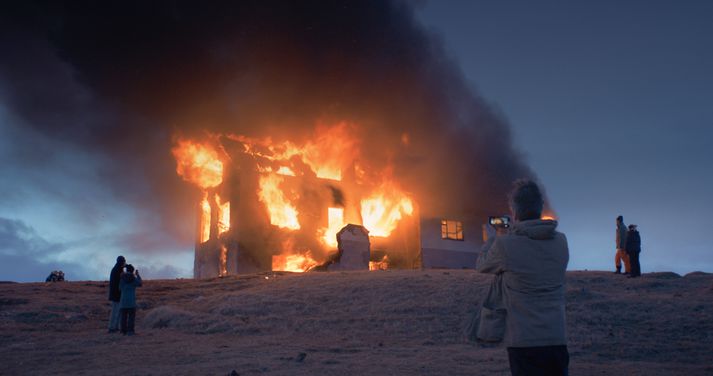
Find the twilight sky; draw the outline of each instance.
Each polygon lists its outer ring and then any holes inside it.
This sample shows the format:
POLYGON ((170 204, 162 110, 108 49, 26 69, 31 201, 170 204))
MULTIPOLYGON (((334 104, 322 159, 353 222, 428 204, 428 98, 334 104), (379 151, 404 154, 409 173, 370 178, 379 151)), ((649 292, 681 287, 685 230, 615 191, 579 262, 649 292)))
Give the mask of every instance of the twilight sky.
MULTIPOLYGON (((685 273, 696 270, 713 271, 713 253, 707 235, 706 213, 713 208, 711 196, 713 150, 713 3, 706 1, 602 1, 542 2, 514 1, 432 1, 416 4, 415 17, 442 41, 445 51, 462 72, 469 84, 510 123, 514 143, 545 187, 570 243, 570 269, 613 269, 614 218, 621 213, 627 223, 637 223, 642 236, 642 270, 685 273)), ((71 62, 30 25, 4 28, 0 21, 0 221, 0 280, 40 281, 53 269, 63 269, 70 279, 104 279, 117 254, 124 254, 150 278, 191 276, 193 261, 193 222, 184 216, 192 211, 192 192, 175 176, 167 147, 160 150, 144 147, 170 141, 172 124, 156 126, 150 116, 124 113, 115 97, 97 94, 108 87, 120 92, 122 84, 99 82, 99 89, 77 78, 79 70, 89 75, 97 73, 80 57, 71 62), (156 128, 143 138, 122 138, 125 123, 134 128, 156 128), (141 176, 148 173, 177 185, 175 189, 155 188, 141 176), (166 204, 180 202, 173 206, 167 216, 166 204)))
POLYGON ((713 247, 709 239, 707 215, 713 208, 713 27, 713 1, 430 1, 417 12, 421 20, 443 38, 448 52, 458 60, 466 76, 482 95, 498 106, 511 123, 516 144, 526 155, 529 163, 544 184, 560 219, 560 229, 567 234, 570 245, 570 269, 613 269, 615 216, 622 214, 626 223, 638 224, 642 239, 641 270, 685 273, 696 270, 713 271, 713 247))

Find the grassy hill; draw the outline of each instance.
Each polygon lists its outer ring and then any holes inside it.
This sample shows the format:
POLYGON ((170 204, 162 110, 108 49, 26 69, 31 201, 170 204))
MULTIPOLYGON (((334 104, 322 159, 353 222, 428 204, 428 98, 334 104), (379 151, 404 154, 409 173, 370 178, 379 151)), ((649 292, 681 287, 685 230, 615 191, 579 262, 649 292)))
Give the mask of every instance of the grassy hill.
MULTIPOLYGON (((463 330, 489 285, 490 276, 464 270, 346 272, 297 274, 277 272, 204 280, 147 280, 138 291, 137 335, 133 337, 105 333, 108 320, 107 282, 87 282, 0 284, 0 349, 3 367, 0 374, 20 374, 227 375, 234 370, 240 375, 503 375, 510 374, 504 347, 484 347, 464 341, 463 330)), ((672 273, 650 273, 638 279, 628 279, 606 272, 577 272, 568 272, 567 309, 571 375, 713 375, 713 274, 694 273, 681 277, 672 273)))

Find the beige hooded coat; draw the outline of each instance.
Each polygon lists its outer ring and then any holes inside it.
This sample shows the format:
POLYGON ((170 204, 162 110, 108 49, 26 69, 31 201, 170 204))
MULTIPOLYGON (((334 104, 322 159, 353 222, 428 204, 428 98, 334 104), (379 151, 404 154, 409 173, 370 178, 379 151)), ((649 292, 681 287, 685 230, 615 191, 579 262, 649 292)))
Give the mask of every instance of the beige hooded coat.
POLYGON ((569 258, 567 241, 565 235, 556 231, 557 221, 539 219, 516 222, 508 234, 497 237, 483 248, 477 263, 477 270, 484 273, 502 274, 504 304, 507 311, 505 340, 506 347, 528 347, 566 345, 565 298, 565 273, 569 258))

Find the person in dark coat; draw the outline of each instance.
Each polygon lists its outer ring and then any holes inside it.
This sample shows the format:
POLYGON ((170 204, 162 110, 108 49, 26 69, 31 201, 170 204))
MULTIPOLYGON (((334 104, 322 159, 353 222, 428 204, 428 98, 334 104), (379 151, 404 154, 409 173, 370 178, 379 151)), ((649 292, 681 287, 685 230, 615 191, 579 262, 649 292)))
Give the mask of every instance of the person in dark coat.
POLYGON ((121 333, 127 335, 133 335, 134 331, 136 307, 136 288, 142 286, 142 281, 137 269, 135 272, 134 267, 129 263, 126 267, 126 272, 121 275, 120 285, 121 293, 120 306, 121 304, 121 333))
POLYGON ((120 278, 126 262, 124 256, 118 256, 115 264, 110 273, 109 288, 109 300, 111 303, 111 311, 108 332, 111 333, 117 332, 119 328, 120 310, 120 299, 121 295, 120 284, 120 278))
POLYGON ((641 242, 640 235, 637 229, 637 225, 629 224, 627 235, 626 250, 630 260, 631 269, 631 273, 629 278, 639 277, 641 274, 639 257, 641 250, 641 242))

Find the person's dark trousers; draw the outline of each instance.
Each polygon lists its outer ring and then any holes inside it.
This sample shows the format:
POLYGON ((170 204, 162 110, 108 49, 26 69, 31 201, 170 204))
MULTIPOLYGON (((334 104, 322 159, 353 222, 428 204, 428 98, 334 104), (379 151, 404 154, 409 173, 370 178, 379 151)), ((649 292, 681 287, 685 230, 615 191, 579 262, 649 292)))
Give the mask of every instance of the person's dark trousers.
POLYGON ((631 276, 633 277, 637 277, 641 275, 640 265, 639 254, 638 252, 634 252, 629 254, 631 266, 631 276))
POLYGON ((134 329, 135 319, 136 308, 121 308, 121 333, 125 334, 134 333, 134 329))
POLYGON ((514 376, 568 376, 569 354, 566 345, 559 346, 527 347, 516 348, 511 346, 507 348, 511 373, 514 376))

